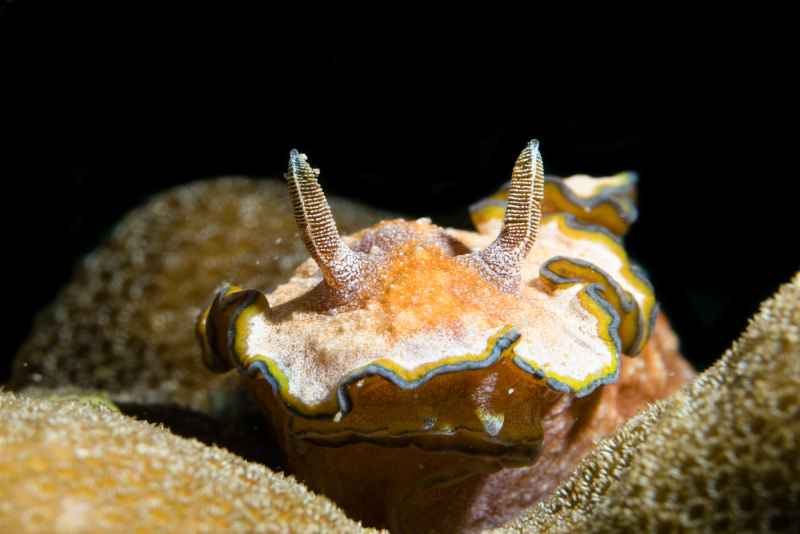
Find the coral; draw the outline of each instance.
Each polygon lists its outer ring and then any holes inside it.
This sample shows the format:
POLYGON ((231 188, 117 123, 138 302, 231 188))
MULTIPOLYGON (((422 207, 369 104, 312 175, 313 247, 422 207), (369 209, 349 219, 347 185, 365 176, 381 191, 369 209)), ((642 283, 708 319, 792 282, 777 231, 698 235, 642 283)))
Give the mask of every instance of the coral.
POLYGON ((800 527, 800 272, 763 305, 741 337, 723 357, 696 380, 665 401, 655 402, 612 436, 599 443, 571 477, 553 496, 495 534, 531 532, 565 533, 570 532, 797 532, 800 527))
MULTIPOLYGON (((191 325, 215 288, 226 279, 240 280, 257 286, 271 288, 284 280, 308 256, 297 234, 285 185, 270 181, 228 178, 184 186, 161 194, 128 215, 98 249, 83 260, 70 283, 37 318, 32 333, 16 357, 11 386, 18 389, 30 386, 52 387, 70 385, 86 389, 103 390, 118 400, 152 403, 176 402, 202 410, 221 410, 220 403, 225 397, 209 391, 209 384, 214 378, 197 358, 198 351, 191 325)), ((384 218, 388 214, 341 199, 332 199, 331 206, 344 230, 351 232, 384 218)))
POLYGON ((247 462, 227 451, 175 436, 162 428, 127 417, 93 398, 44 399, 0 391, 0 533, 151 532, 249 532, 282 533, 340 532, 347 533, 370 532, 349 519, 326 498, 315 495, 294 480, 271 472, 263 466, 247 462))

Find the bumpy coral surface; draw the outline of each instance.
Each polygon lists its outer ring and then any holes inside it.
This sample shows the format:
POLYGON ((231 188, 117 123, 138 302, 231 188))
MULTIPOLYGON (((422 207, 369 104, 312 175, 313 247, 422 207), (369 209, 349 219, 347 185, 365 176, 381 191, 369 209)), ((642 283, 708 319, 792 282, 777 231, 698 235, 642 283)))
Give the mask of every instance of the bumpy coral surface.
POLYGON ((714 366, 670 399, 655 403, 609 438, 600 443, 567 483, 557 490, 553 497, 496 534, 539 532, 559 533, 574 532, 797 532, 800 527, 800 347, 800 273, 761 308, 739 340, 714 366))
POLYGON ((0 533, 37 533, 114 532, 139 533, 164 532, 249 532, 282 533, 341 532, 346 533, 375 532, 360 527, 324 497, 317 496, 292 479, 271 472, 263 466, 247 462, 226 451, 175 436, 163 429, 122 415, 105 403, 94 398, 40 399, 0 392, 0 533))
MULTIPOLYGON (((189 185, 158 195, 142 207, 132 212, 120 223, 106 243, 82 261, 72 281, 37 319, 32 334, 16 357, 12 387, 68 385, 103 390, 118 399, 141 402, 176 402, 204 410, 209 409, 209 383, 215 377, 202 366, 191 326, 216 287, 225 280, 246 281, 248 285, 272 288, 287 277, 308 256, 298 236, 285 186, 279 182, 229 178, 189 185)), ((343 230, 351 232, 374 223, 389 215, 342 199, 331 199, 331 206, 343 230)))

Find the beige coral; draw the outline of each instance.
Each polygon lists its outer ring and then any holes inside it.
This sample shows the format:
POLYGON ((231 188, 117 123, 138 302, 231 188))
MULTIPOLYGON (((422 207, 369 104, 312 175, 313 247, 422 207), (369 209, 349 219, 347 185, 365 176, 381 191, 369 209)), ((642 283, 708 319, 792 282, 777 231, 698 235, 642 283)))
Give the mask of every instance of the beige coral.
POLYGON ((175 436, 162 428, 127 417, 92 398, 46 399, 0 392, 0 533, 153 532, 262 532, 267 533, 376 532, 359 527, 326 498, 315 495, 292 479, 272 472, 263 466, 247 462, 227 451, 175 436))

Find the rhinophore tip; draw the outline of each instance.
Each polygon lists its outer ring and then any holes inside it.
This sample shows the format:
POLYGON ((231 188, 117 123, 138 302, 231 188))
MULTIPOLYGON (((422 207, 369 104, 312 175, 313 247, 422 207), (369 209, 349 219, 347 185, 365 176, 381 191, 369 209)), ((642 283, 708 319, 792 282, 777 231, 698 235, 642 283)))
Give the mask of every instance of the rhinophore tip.
POLYGON ((322 189, 317 180, 319 172, 311 167, 305 154, 294 149, 290 151, 289 166, 286 177, 293 206, 295 219, 302 238, 309 253, 319 267, 328 286, 337 291, 348 291, 354 289, 363 277, 369 262, 365 256, 350 249, 341 239, 329 205, 322 189))

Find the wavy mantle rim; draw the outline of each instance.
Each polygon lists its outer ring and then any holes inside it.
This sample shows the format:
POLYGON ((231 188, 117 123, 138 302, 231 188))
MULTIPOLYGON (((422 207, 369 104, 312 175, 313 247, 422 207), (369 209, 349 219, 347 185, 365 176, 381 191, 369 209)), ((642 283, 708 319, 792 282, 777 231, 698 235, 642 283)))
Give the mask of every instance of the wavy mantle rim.
MULTIPOLYGON (((431 369, 414 380, 407 380, 392 369, 375 362, 346 374, 335 386, 335 410, 324 410, 330 402, 330 398, 317 404, 310 405, 289 394, 287 390, 288 383, 274 360, 261 355, 250 357, 246 364, 240 364, 239 370, 251 378, 261 376, 270 384, 273 392, 293 414, 308 418, 321 418, 328 419, 340 413, 344 416, 352 411, 353 405, 347 390, 350 385, 360 380, 374 376, 380 376, 401 389, 408 390, 418 388, 437 376, 457 372, 483 369, 491 366, 501 360, 505 352, 520 338, 520 334, 511 327, 504 327, 488 341, 487 348, 477 359, 445 364, 431 369)), ((448 359, 468 358, 475 355, 467 355, 448 359)))
MULTIPOLYGON (((255 303, 259 296, 252 293, 238 305, 231 318, 229 329, 229 345, 240 372, 251 378, 262 377, 270 386, 273 393, 292 414, 307 418, 328 419, 340 413, 344 416, 352 411, 353 405, 348 392, 349 386, 360 380, 374 376, 382 377, 400 389, 409 390, 422 386, 437 376, 458 372, 485 369, 499 362, 506 353, 512 352, 511 361, 522 370, 537 379, 543 379, 548 386, 557 391, 582 397, 591 393, 601 385, 613 383, 618 379, 620 370, 619 337, 615 331, 620 321, 616 311, 599 292, 602 288, 597 284, 588 284, 580 293, 586 293, 607 315, 607 321, 598 318, 598 328, 606 323, 605 332, 600 335, 612 339, 616 349, 610 352, 612 359, 606 371, 598 373, 589 381, 576 389, 570 384, 571 380, 546 372, 525 358, 513 352, 513 347, 521 337, 520 333, 511 326, 503 327, 487 341, 486 349, 479 355, 465 355, 447 358, 448 363, 434 367, 410 380, 403 377, 396 370, 379 363, 383 358, 351 372, 338 381, 334 389, 334 408, 327 408, 331 401, 330 397, 317 404, 309 404, 288 393, 288 379, 274 359, 261 355, 250 356, 243 362, 236 345, 236 325, 245 311, 255 303)), ((413 376, 416 369, 402 370, 413 376)))
MULTIPOLYGON (((630 195, 638 182, 638 174, 633 171, 623 171, 609 177, 626 176, 626 183, 601 189, 594 195, 587 197, 579 197, 564 181, 571 177, 545 176, 545 186, 549 185, 553 186, 565 201, 579 211, 590 215, 604 206, 610 207, 620 220, 620 235, 625 234, 627 230, 638 218, 638 208, 632 203, 625 205, 617 197, 630 195)), ((485 220, 494 219, 502 220, 507 204, 506 195, 510 182, 506 182, 492 195, 469 206, 469 213, 476 227, 485 220), (497 214, 488 214, 488 210, 498 210, 497 214)), ((593 224, 588 221, 584 224, 593 224)))
MULTIPOLYGON (((292 413, 308 418, 329 418, 339 413, 345 415, 353 409, 347 389, 353 382, 372 376, 380 376, 402 389, 416 389, 438 375, 486 368, 499 361, 505 352, 514 345, 521 335, 511 324, 500 328, 487 342, 486 349, 479 355, 466 355, 444 358, 447 363, 431 367, 428 363, 410 371, 399 367, 399 371, 376 362, 385 361, 391 363, 388 358, 380 358, 347 374, 337 383, 333 395, 318 403, 309 404, 288 393, 288 379, 275 360, 263 355, 248 356, 245 364, 240 355, 245 352, 236 347, 244 336, 237 336, 237 330, 244 332, 247 327, 238 324, 245 312, 255 313, 259 299, 261 309, 268 306, 266 296, 257 290, 242 290, 226 284, 217 293, 214 300, 242 293, 226 327, 226 358, 241 372, 252 378, 260 375, 271 385, 273 392, 292 413), (402 377, 400 372, 414 378, 410 379, 402 377), (419 368, 429 369, 420 373, 419 368)), ((620 372, 620 355, 623 351, 623 343, 619 334, 621 318, 617 310, 603 295, 606 287, 615 292, 624 312, 630 307, 638 308, 637 337, 632 346, 643 345, 649 336, 657 314, 657 305, 652 295, 652 286, 640 267, 628 261, 621 238, 602 226, 583 223, 571 214, 554 214, 550 215, 571 230, 595 234, 592 238, 604 240, 622 259, 631 275, 649 291, 652 304, 646 321, 642 316, 645 312, 617 282, 603 270, 587 261, 563 256, 552 257, 540 267, 540 275, 557 286, 578 284, 587 284, 577 295, 584 295, 603 312, 603 316, 583 307, 598 320, 598 335, 610 345, 611 363, 603 369, 590 375, 589 380, 575 380, 546 371, 529 358, 513 353, 512 362, 519 368, 538 379, 543 379, 548 386, 557 391, 582 397, 588 395, 602 385, 616 382, 620 372), (563 260, 581 269, 589 269, 603 278, 607 286, 576 277, 564 277, 551 269, 552 264, 563 260)), ((204 346, 209 346, 204 325, 198 332, 204 339, 204 346)), ((209 320, 212 305, 200 316, 203 321, 209 320)))
MULTIPOLYGON (((579 233, 596 234, 586 238, 592 240, 601 240, 619 258, 625 266, 619 273, 640 290, 645 297, 642 307, 634 299, 633 306, 638 310, 637 331, 635 339, 623 346, 623 352, 631 356, 639 354, 651 336, 659 309, 658 303, 655 297, 655 290, 644 268, 632 261, 625 250, 623 238, 605 227, 600 225, 582 222, 572 214, 559 213, 547 215, 543 219, 543 225, 554 219, 568 236, 571 232, 575 238, 579 233)), ((542 267, 548 266, 557 258, 563 258, 575 262, 584 262, 589 265, 592 270, 604 276, 616 292, 621 302, 627 301, 626 295, 627 291, 622 288, 614 277, 590 262, 583 260, 561 256, 556 256, 547 260, 542 267)))
MULTIPOLYGON (((251 378, 261 376, 271 387, 273 393, 289 411, 296 415, 308 418, 330 418, 339 413, 346 415, 354 408, 348 392, 349 386, 359 380, 379 375, 401 389, 416 389, 437 376, 457 372, 485 369, 500 361, 521 337, 520 333, 511 326, 502 327, 487 342, 485 350, 479 355, 465 355, 447 358, 445 364, 436 366, 410 379, 401 376, 398 371, 378 362, 391 360, 379 359, 365 366, 350 372, 337 382, 334 395, 317 404, 308 404, 288 392, 288 378, 275 360, 263 355, 248 356, 244 362, 237 344, 237 331, 241 328, 240 321, 248 322, 245 312, 257 313, 257 301, 266 297, 262 294, 251 289, 237 305, 229 320, 226 343, 229 353, 240 372, 251 378)), ((554 390, 582 397, 589 394, 602 385, 616 382, 619 375, 621 342, 616 331, 620 322, 619 315, 601 294, 603 287, 595 283, 589 283, 578 294, 585 294, 605 313, 605 317, 596 317, 598 324, 605 331, 597 333, 603 338, 613 340, 614 349, 610 351, 612 361, 606 369, 593 375, 590 380, 576 387, 574 381, 549 373, 538 367, 529 360, 513 352, 512 361, 519 368, 537 379, 544 379, 546 384, 554 390)), ((416 369, 402 370, 405 374, 414 376, 416 369)))

